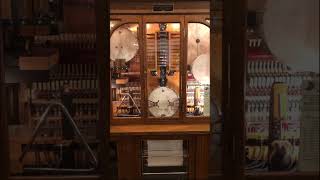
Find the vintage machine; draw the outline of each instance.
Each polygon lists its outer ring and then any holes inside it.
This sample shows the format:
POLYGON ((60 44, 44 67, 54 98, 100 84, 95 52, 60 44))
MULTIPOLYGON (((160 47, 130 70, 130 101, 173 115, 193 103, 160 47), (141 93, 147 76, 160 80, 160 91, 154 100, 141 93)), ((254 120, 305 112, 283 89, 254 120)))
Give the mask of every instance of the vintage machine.
POLYGON ((214 66, 210 61, 213 57, 210 52, 210 39, 209 16, 204 14, 186 15, 157 15, 153 14, 147 15, 112 15, 110 25, 111 31, 110 50, 112 101, 111 137, 115 141, 118 157, 118 174, 119 178, 139 177, 170 174, 180 176, 184 179, 190 179, 204 177, 208 175, 208 159, 210 131, 210 106, 212 106, 210 91, 212 87, 210 81, 210 69, 214 66), (191 163, 196 159, 203 159, 203 162, 191 163), (206 153, 196 153, 201 149, 205 149, 206 153), (129 158, 135 166, 127 164, 129 158), (129 153, 126 149, 131 149, 129 153))

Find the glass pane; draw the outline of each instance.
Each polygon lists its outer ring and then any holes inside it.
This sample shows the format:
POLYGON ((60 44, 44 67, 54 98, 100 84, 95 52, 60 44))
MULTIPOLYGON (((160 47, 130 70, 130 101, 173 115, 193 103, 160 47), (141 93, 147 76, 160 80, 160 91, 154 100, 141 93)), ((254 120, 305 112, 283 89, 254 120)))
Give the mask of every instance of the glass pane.
POLYGON ((83 175, 95 173, 98 166, 97 153, 99 141, 96 136, 96 131, 98 115, 98 88, 96 58, 96 39, 94 1, 65 3, 61 1, 26 1, 22 2, 12 1, 12 9, 14 20, 4 28, 6 38, 4 43, 5 53, 4 57, 5 73, 6 97, 8 118, 10 163, 10 175, 18 176, 23 175, 83 175), (24 14, 31 12, 31 17, 24 14))
POLYGON ((180 23, 153 23, 151 24, 146 24, 146 45, 147 77, 148 110, 148 116, 159 118, 164 117, 178 117, 180 106, 179 100, 180 94, 179 95, 180 85, 180 23))
POLYGON ((140 65, 139 40, 138 36, 139 32, 138 24, 125 24, 116 29, 111 36, 110 43, 110 58, 111 62, 112 82, 112 94, 113 116, 116 117, 137 117, 141 116, 141 109, 140 105, 141 101, 141 86, 140 65))
POLYGON ((256 0, 249 0, 249 5, 247 38, 248 38, 247 84, 245 101, 246 105, 246 168, 247 172, 266 172, 283 171, 287 172, 304 171, 319 171, 319 67, 319 0, 301 1, 296 0, 290 1, 276 1, 272 0, 264 2, 256 0))
POLYGON ((187 93, 186 97, 187 99, 187 105, 186 110, 187 116, 210 116, 210 28, 206 25, 199 23, 188 23, 188 42, 187 73, 187 93))

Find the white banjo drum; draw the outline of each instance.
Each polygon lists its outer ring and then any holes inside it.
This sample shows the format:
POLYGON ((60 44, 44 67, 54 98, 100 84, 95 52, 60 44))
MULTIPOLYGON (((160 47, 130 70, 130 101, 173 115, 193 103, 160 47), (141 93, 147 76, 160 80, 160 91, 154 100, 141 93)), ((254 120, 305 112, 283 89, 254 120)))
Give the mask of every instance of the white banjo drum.
POLYGON ((207 26, 203 24, 199 23, 189 23, 188 26, 188 64, 192 64, 193 62, 199 55, 208 53, 209 51, 210 53, 210 28, 207 26))
POLYGON ((204 84, 210 84, 210 55, 208 54, 202 54, 196 58, 192 64, 192 68, 191 70, 194 77, 199 83, 204 84))
POLYGON ((121 28, 116 29, 113 33, 110 40, 110 59, 114 61, 117 60, 124 60, 127 62, 134 58, 134 57, 137 53, 139 46, 138 41, 135 34, 131 31, 129 29, 120 27, 121 28))
POLYGON ((266 41, 271 51, 277 58, 281 62, 291 67, 293 71, 309 71, 319 73, 319 0, 308 0, 304 1, 298 0, 268 0, 266 3, 265 11, 263 19, 263 28, 266 41))
POLYGON ((177 95, 172 89, 165 87, 161 87, 157 88, 151 92, 148 99, 149 101, 149 110, 152 115, 156 117, 170 117, 174 115, 177 111, 179 106, 179 99, 177 95))
POLYGON ((160 69, 160 77, 159 81, 160 87, 157 88, 150 93, 148 98, 149 104, 149 112, 155 117, 172 117, 177 111, 179 107, 179 98, 175 91, 167 87, 166 88, 167 80, 167 67, 169 56, 169 44, 168 42, 169 34, 166 30, 166 24, 160 24, 160 32, 157 33, 158 43, 158 48, 159 46, 158 53, 158 65, 160 69))

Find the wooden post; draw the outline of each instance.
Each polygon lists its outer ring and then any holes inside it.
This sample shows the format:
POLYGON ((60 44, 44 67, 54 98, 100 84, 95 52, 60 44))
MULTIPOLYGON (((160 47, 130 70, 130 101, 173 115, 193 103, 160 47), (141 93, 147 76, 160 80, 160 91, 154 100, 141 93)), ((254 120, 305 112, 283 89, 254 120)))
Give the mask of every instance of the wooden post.
POLYGON ((107 179, 110 177, 109 156, 110 121, 111 117, 110 112, 111 112, 110 101, 111 103, 110 82, 111 78, 110 73, 110 65, 109 60, 110 48, 109 43, 110 35, 110 17, 109 13, 110 11, 109 4, 109 0, 95 0, 96 24, 96 52, 98 71, 98 77, 99 87, 98 91, 99 103, 99 111, 97 127, 97 136, 100 142, 99 149, 99 170, 102 175, 102 179, 107 179))
POLYGON ((9 161, 9 157, 8 128, 8 124, 6 116, 6 111, 5 107, 6 107, 4 87, 5 89, 5 82, 4 61, 4 37, 3 26, 0 21, 0 148, 0 163, 0 179, 6 180, 8 178, 9 174, 9 166, 10 168, 9 161))
POLYGON ((210 136, 208 135, 200 135, 196 136, 196 142, 193 144, 196 144, 196 158, 195 165, 196 171, 195 169, 196 175, 196 179, 208 179, 209 169, 209 142, 210 136))
POLYGON ((139 153, 140 149, 139 144, 135 138, 134 136, 126 136, 119 138, 121 139, 117 142, 117 146, 118 166, 118 179, 122 180, 123 179, 132 179, 132 180, 136 179, 140 179, 140 172, 139 153))
POLYGON ((223 154, 223 174, 225 179, 244 179, 244 144, 245 146, 244 137, 244 133, 245 129, 244 124, 244 115, 245 111, 244 105, 245 75, 246 65, 245 67, 246 55, 246 0, 240 0, 236 1, 230 0, 223 1, 223 77, 223 106, 224 118, 223 147, 224 145, 223 154))

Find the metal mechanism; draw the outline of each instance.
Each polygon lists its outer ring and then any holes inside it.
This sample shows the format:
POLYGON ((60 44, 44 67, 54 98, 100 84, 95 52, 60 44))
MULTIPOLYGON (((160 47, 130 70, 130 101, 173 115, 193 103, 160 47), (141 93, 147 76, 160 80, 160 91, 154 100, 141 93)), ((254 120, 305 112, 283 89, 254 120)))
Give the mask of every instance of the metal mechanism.
MULTIPOLYGON (((130 93, 125 93, 124 97, 123 97, 119 106, 120 108, 124 103, 126 98, 127 98, 128 96, 130 105, 129 108, 130 112, 128 113, 132 116, 136 116, 141 115, 141 112, 135 101, 131 95, 130 93), (137 109, 138 113, 139 114, 135 114, 133 111, 133 106, 137 109)), ((119 110, 118 108, 115 114, 118 114, 118 110, 119 110)), ((126 116, 128 116, 127 114, 126 116)))
MULTIPOLYGON (((159 24, 160 31, 157 32, 158 46, 159 46, 158 53, 158 64, 160 73, 159 84, 161 86, 153 90, 150 94, 148 98, 149 104, 149 110, 152 115, 156 117, 170 117, 174 115, 178 109, 179 105, 179 98, 175 91, 167 87, 167 75, 171 77, 174 73, 174 71, 169 69, 169 33, 170 32, 166 31, 167 26, 166 23, 159 24)), ((155 71, 151 71, 151 75, 155 76, 159 74, 155 71)))
POLYGON ((94 167, 87 169, 74 169, 54 168, 25 168, 25 170, 32 171, 39 171, 63 173, 82 172, 91 172, 95 170, 98 166, 98 162, 92 150, 82 135, 76 124, 72 118, 68 110, 62 103, 56 102, 50 102, 44 113, 42 115, 37 125, 29 142, 26 147, 23 151, 19 159, 20 162, 22 162, 27 152, 30 150, 32 145, 35 140, 36 136, 37 136, 41 127, 47 119, 48 114, 51 109, 55 106, 60 106, 67 119, 70 123, 75 133, 80 139, 81 142, 89 153, 92 159, 92 163, 94 167))

